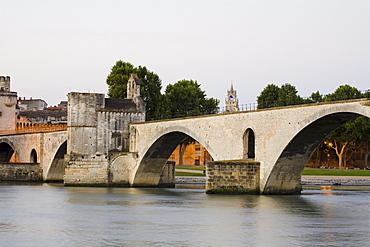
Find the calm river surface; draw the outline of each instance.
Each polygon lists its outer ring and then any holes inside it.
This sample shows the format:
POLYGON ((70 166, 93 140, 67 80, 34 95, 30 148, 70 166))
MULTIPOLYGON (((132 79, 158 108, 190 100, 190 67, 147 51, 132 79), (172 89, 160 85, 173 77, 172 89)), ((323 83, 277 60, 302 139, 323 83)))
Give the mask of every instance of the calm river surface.
POLYGON ((0 184, 0 246, 7 246, 370 246, 370 187, 354 187, 361 190, 337 190, 333 187, 306 188, 301 195, 289 196, 234 196, 206 195, 202 187, 182 187, 174 189, 140 188, 96 188, 64 187, 60 184, 24 185, 16 185, 0 184))

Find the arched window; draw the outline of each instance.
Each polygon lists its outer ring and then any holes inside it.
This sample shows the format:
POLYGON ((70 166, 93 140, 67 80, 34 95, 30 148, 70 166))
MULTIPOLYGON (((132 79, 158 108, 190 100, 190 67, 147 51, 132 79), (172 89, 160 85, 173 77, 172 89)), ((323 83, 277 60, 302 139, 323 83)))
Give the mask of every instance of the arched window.
POLYGON ((255 136, 253 130, 250 128, 248 128, 245 132, 243 138, 243 159, 254 159, 255 157, 255 136))
POLYGON ((33 163, 37 163, 37 153, 35 149, 32 149, 30 157, 30 162, 33 163))

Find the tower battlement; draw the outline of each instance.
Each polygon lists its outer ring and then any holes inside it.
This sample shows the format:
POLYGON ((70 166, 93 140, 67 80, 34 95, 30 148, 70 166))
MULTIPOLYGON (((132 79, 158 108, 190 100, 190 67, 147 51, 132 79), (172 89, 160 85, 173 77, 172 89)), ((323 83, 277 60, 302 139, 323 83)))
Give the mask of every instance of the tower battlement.
POLYGON ((0 90, 4 92, 5 90, 5 92, 9 92, 10 90, 10 76, 0 76, 0 90))
POLYGON ((0 82, 10 82, 10 76, 0 76, 0 82))

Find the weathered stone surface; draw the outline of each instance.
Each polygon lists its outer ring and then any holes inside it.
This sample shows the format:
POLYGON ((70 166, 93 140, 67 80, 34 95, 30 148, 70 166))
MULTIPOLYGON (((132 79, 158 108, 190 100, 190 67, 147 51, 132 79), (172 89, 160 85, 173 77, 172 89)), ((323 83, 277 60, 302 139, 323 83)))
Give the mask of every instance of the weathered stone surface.
POLYGON ((0 164, 0 181, 14 181, 31 182, 42 181, 43 179, 42 173, 43 174, 40 164, 34 163, 4 163, 0 164))
POLYGON ((162 171, 158 185, 160 187, 167 187, 172 188, 170 187, 175 187, 175 162, 169 160, 163 168, 162 171))
POLYGON ((259 179, 260 174, 259 171, 260 163, 252 160, 234 160, 232 161, 219 161, 207 162, 206 169, 206 193, 213 194, 260 194, 259 179))
MULTIPOLYGON (((136 175, 139 179, 140 183, 144 183, 143 179, 146 172, 153 163, 158 163, 157 141, 164 139, 181 135, 192 137, 205 147, 215 161, 220 160, 242 160, 245 156, 246 146, 245 133, 253 130, 254 141, 254 160, 260 162, 260 190, 266 194, 291 194, 300 193, 300 175, 309 157, 318 144, 333 130, 345 122, 362 115, 370 117, 369 99, 347 101, 284 107, 244 112, 195 117, 162 121, 149 122, 130 125, 130 152, 138 153, 138 163, 136 175)), ((163 145, 161 152, 166 153, 172 147, 163 145)), ((163 169, 163 165, 157 169, 163 169)))

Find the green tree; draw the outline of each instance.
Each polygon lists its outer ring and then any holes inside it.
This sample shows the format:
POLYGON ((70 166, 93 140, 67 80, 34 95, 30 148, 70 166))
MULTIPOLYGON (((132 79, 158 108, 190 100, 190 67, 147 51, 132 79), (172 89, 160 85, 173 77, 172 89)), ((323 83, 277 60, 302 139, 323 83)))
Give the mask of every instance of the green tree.
POLYGON ((268 84, 263 90, 257 98, 257 108, 259 109, 275 107, 277 106, 278 96, 278 94, 280 89, 277 85, 273 84, 268 84))
POLYGON ((348 128, 352 130, 354 137, 356 147, 362 150, 364 154, 364 166, 368 168, 368 160, 370 153, 370 118, 363 116, 361 116, 351 121, 346 124, 348 128))
POLYGON ((165 92, 166 102, 168 102, 168 113, 173 117, 178 117, 199 115, 208 114, 214 114, 218 112, 218 108, 219 100, 212 98, 206 98, 205 92, 201 90, 200 85, 197 81, 189 80, 181 80, 174 84, 169 84, 166 88, 165 92))
POLYGON ((280 87, 274 84, 268 84, 260 94, 257 98, 258 109, 268 108, 282 106, 301 104, 305 103, 305 100, 302 98, 297 94, 298 92, 294 86, 288 83, 286 83, 280 87))
POLYGON ((317 92, 313 92, 309 98, 310 103, 318 103, 323 101, 323 95, 321 95, 319 91, 315 91, 317 92))
POLYGON ((344 160, 344 156, 347 150, 351 143, 354 139, 354 136, 351 128, 350 128, 345 124, 344 124, 331 133, 326 139, 326 144, 327 142, 328 147, 334 149, 336 154, 338 158, 338 165, 339 169, 343 169, 344 160))
POLYGON ((346 84, 347 85, 342 85, 337 88, 334 93, 324 96, 323 99, 324 102, 331 101, 343 100, 354 99, 362 98, 363 96, 361 92, 356 88, 346 84))
POLYGON ((288 83, 282 85, 279 90, 278 93, 278 106, 285 106, 292 105, 301 104, 303 103, 303 99, 297 94, 298 92, 294 86, 288 83))
POLYGON ((110 73, 107 77, 106 82, 108 85, 108 96, 112 98, 126 98, 127 92, 127 82, 131 74, 136 73, 141 83, 140 89, 141 97, 146 104, 146 120, 156 119, 158 114, 160 114, 160 108, 163 104, 161 102, 162 98, 161 93, 162 83, 161 85, 161 80, 158 75, 150 71, 144 66, 135 67, 130 63, 119 60, 112 68, 110 73))
MULTIPOLYGON (((363 123, 361 117, 358 121, 358 117, 357 119, 350 121, 343 125, 338 128, 334 131, 327 137, 326 142, 330 144, 329 147, 335 150, 335 152, 338 158, 338 164, 339 168, 343 168, 345 161, 344 157, 348 151, 354 148, 357 143, 363 143, 360 145, 364 145, 364 141, 363 136, 367 136, 361 130, 363 123)), ((323 101, 331 101, 353 99, 360 98, 363 96, 360 91, 356 88, 349 85, 341 85, 336 89, 334 93, 327 95, 323 97, 323 101)))

